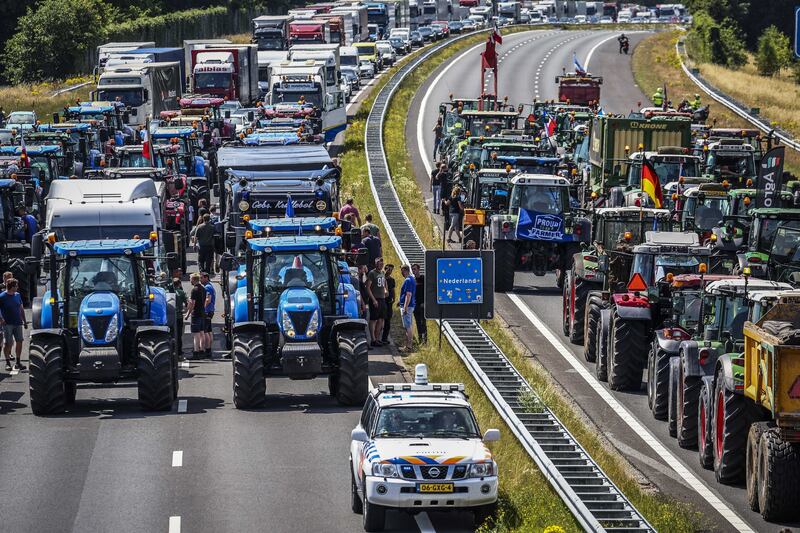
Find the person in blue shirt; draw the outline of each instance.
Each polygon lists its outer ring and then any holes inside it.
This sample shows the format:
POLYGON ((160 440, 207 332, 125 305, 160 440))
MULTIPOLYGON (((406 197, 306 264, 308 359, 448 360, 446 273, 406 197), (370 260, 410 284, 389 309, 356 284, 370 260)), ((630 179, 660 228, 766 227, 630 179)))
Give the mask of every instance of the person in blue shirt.
POLYGON ((406 346, 400 350, 412 351, 413 346, 413 315, 416 298, 416 282, 414 277, 411 273, 411 268, 407 265, 401 266, 401 273, 404 279, 403 283, 401 287, 398 305, 400 309, 402 321, 406 334, 406 346))
POLYGON ((23 240, 31 243, 33 235, 38 232, 38 223, 35 217, 28 213, 26 207, 20 206, 17 211, 21 224, 21 229, 18 236, 19 240, 23 240))
POLYGON ((12 277, 6 283, 5 291, 0 294, 0 324, 2 324, 5 343, 4 352, 6 363, 5 371, 11 371, 11 348, 15 344, 16 363, 14 367, 17 371, 26 368, 21 362, 21 355, 24 337, 23 332, 23 324, 26 329, 28 325, 24 312, 23 304, 21 296, 17 291, 18 287, 18 281, 12 277))
POLYGON ((205 352, 205 356, 211 358, 212 356, 212 344, 213 340, 212 329, 212 321, 215 309, 215 304, 216 294, 208 272, 203 272, 201 275, 201 281, 206 291, 206 298, 205 311, 206 315, 205 330, 206 341, 205 344, 206 348, 205 352))

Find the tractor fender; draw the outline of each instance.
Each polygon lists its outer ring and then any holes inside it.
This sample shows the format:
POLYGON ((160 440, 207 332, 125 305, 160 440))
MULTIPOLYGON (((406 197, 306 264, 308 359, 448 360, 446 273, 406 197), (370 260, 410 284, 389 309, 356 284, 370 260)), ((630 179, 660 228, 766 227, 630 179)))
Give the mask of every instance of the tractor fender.
POLYGON ((171 336, 171 331, 169 327, 164 325, 147 325, 136 328, 137 343, 140 338, 148 334, 153 333, 164 333, 171 336))
POLYGON ((266 324, 262 321, 247 321, 233 324, 232 330, 233 334, 240 333, 251 332, 260 334, 263 336, 266 332, 266 324))
POLYGON ((724 354, 718 358, 715 367, 715 375, 718 375, 723 381, 723 385, 727 390, 735 392, 735 381, 733 373, 733 364, 730 357, 730 354, 724 354))
POLYGON ((339 331, 366 331, 367 325, 367 321, 359 318, 341 318, 333 321, 331 328, 331 336, 332 340, 339 331))
POLYGON ((161 326, 169 326, 168 322, 167 301, 166 291, 163 288, 150 286, 148 289, 150 294, 153 294, 153 299, 150 303, 150 319, 153 320, 154 324, 161 326))
POLYGON ((681 363, 683 367, 684 376, 702 376, 706 375, 702 366, 699 362, 699 346, 697 341, 691 340, 686 341, 682 341, 679 345, 681 363))
POLYGON ((666 353, 672 355, 678 355, 681 344, 681 341, 676 340, 668 338, 664 335, 663 329, 658 329, 655 333, 655 341, 657 345, 657 348, 666 353))
POLYGON ((636 305, 633 301, 622 301, 621 296, 616 294, 612 296, 614 307, 617 314, 621 319, 631 320, 651 321, 651 310, 649 306, 636 305))
POLYGON ((247 323, 248 319, 248 312, 247 289, 246 287, 238 287, 232 296, 233 318, 235 323, 247 323))
POLYGON ((574 275, 576 279, 582 279, 585 275, 585 269, 586 269, 583 258, 583 253, 579 252, 573 254, 572 259, 572 268, 574 275))
POLYGON ((44 338, 57 339, 63 342, 65 338, 66 334, 66 330, 61 328, 49 328, 45 329, 33 330, 30 335, 32 341, 34 339, 44 338))

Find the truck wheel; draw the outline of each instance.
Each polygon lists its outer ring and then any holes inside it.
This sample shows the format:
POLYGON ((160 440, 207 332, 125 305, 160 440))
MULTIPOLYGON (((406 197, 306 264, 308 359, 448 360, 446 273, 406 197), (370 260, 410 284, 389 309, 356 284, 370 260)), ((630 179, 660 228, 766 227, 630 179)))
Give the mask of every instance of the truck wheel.
POLYGON ((797 517, 800 500, 800 452, 797 445, 782 438, 777 428, 770 428, 761 435, 759 449, 760 460, 758 464, 758 504, 763 518, 769 522, 792 520, 797 517))
POLYGON ((589 296, 585 305, 584 318, 584 356, 587 362, 595 362, 597 353, 596 348, 598 333, 600 309, 599 301, 594 296, 589 296))
POLYGON ((568 276, 562 286, 562 333, 566 336, 570 336, 570 325, 571 303, 571 281, 568 276))
POLYGON ((712 433, 713 415, 714 411, 713 406, 713 386, 703 380, 698 407, 698 453, 701 466, 706 469, 713 469, 713 442, 712 433))
POLYGON ((363 527, 366 532, 379 532, 384 530, 385 524, 385 516, 386 508, 382 506, 370 503, 366 497, 366 491, 363 500, 363 527))
POLYGON ((584 341, 584 319, 586 306, 586 302, 590 286, 586 283, 582 283, 576 279, 573 271, 569 271, 571 291, 570 306, 572 313, 569 324, 570 324, 569 339, 571 343, 578 345, 583 345, 584 341))
POLYGON ((480 506, 473 509, 474 519, 474 527, 477 529, 489 518, 495 515, 497 508, 497 502, 494 503, 480 506))
POLYGON ((67 401, 64 378, 63 357, 63 346, 57 339, 31 339, 29 354, 29 389, 32 412, 37 416, 60 413, 64 412, 67 401))
POLYGON ((647 389, 648 393, 648 403, 655 419, 660 420, 666 420, 668 408, 669 372, 669 362, 670 356, 662 350, 654 343, 648 355, 647 389))
POLYGON ((495 279, 495 291, 500 292, 507 292, 512 290, 514 286, 514 277, 516 265, 516 246, 514 241, 494 241, 493 246, 495 253, 494 261, 495 279))
POLYGON ((350 461, 351 473, 351 508, 354 514, 363 514, 363 502, 357 491, 357 486, 355 482, 355 478, 352 471, 352 457, 350 461))
POLYGON ((641 353, 648 345, 646 322, 642 321, 631 321, 620 318, 615 309, 612 316, 609 338, 608 362, 609 374, 609 385, 612 390, 640 390, 642 381, 643 363, 646 359, 646 354, 641 353))
POLYGON ((683 448, 693 448, 697 443, 697 417, 699 397, 701 385, 701 378, 698 376, 685 376, 684 365, 680 363, 679 370, 677 405, 676 435, 679 446, 683 448))
POLYGON ((746 398, 727 389, 724 384, 725 378, 719 373, 715 380, 715 407, 714 420, 712 428, 713 442, 713 465, 716 478, 718 482, 726 484, 735 484, 741 482, 744 472, 746 453, 746 445, 749 428, 752 421, 749 412, 746 398))
POLYGON ((679 370, 680 360, 676 357, 671 357, 669 361, 668 392, 668 413, 667 417, 669 434, 672 438, 677 436, 677 405, 679 370))
POLYGON ((748 435, 746 455, 745 471, 745 475, 748 503, 751 510, 755 512, 759 512, 759 468, 761 460, 760 453, 760 442, 762 434, 770 428, 770 424, 765 422, 759 422, 751 425, 748 435))
POLYGON ((608 381, 608 340, 610 332, 610 309, 602 309, 599 315, 598 333, 595 351, 596 355, 595 366, 596 377, 603 382, 608 381))
POLYGON ((264 354, 264 346, 260 333, 243 332, 233 334, 233 399, 235 407, 239 409, 261 408, 265 403, 266 383, 263 358, 264 354))
POLYGON ((148 333, 139 338, 138 347, 138 398, 142 409, 150 411, 164 411, 170 409, 174 400, 173 381, 173 369, 175 356, 172 349, 172 343, 169 334, 160 333, 148 333))
POLYGON ((335 393, 338 404, 352 406, 363 405, 369 392, 368 348, 366 334, 360 331, 345 332, 338 333, 337 339, 339 350, 339 369, 337 379, 338 383, 335 388, 335 393))

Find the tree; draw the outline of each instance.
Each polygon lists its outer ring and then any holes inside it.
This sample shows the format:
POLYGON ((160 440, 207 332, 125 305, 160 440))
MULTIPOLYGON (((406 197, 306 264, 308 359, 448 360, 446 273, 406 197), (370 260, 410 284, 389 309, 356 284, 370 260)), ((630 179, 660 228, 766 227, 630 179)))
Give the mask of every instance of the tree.
POLYGON ((5 76, 14 83, 33 82, 63 78, 75 72, 77 64, 90 48, 102 41, 106 34, 105 25, 113 19, 113 8, 102 0, 41 0, 34 9, 28 8, 27 13, 18 20, 15 34, 5 43, 5 76))
POLYGON ((705 11, 700 11, 694 14, 694 21, 687 39, 687 45, 694 58, 701 62, 709 62, 733 68, 738 68, 745 64, 747 60, 742 38, 735 22, 731 19, 724 19, 721 23, 717 21, 705 11))
POLYGON ((789 38, 778 30, 776 26, 769 26, 762 34, 759 38, 756 57, 756 64, 760 74, 766 76, 774 76, 780 73, 781 69, 788 67, 792 59, 792 53, 789 38))

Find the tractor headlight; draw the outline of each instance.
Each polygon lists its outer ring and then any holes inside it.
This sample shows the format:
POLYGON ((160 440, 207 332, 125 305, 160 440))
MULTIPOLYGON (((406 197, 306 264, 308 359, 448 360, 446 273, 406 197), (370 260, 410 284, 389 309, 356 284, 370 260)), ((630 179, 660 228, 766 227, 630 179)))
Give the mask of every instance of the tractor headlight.
POLYGON ((313 337, 317 332, 319 325, 319 317, 318 310, 315 310, 310 319, 308 325, 306 335, 308 337, 313 337))
POLYGON ((109 343, 114 341, 117 337, 119 329, 119 325, 118 314, 114 314, 108 326, 105 337, 105 342, 109 343))
POLYGON ((281 317, 283 329, 286 335, 290 337, 294 337, 295 335, 294 326, 290 317, 285 310, 282 313, 281 317))
POLYGON ((470 472, 470 477, 475 478, 489 477, 494 475, 494 465, 491 461, 486 463, 476 463, 471 465, 470 472))
POLYGON ((396 465, 389 463, 373 463, 372 468, 372 473, 374 476, 385 477, 398 477, 396 465))
POLYGON ((95 338, 92 329, 87 320, 85 316, 82 315, 80 323, 81 335, 84 340, 91 343, 95 342, 95 338))

